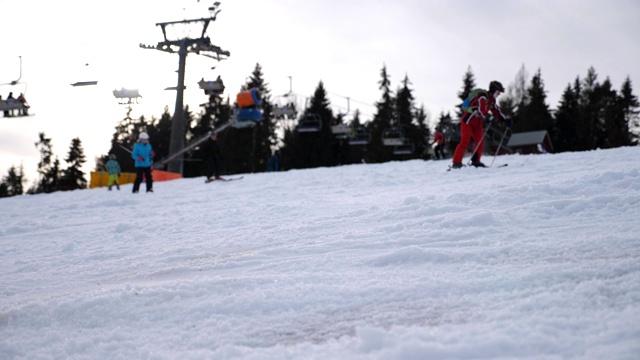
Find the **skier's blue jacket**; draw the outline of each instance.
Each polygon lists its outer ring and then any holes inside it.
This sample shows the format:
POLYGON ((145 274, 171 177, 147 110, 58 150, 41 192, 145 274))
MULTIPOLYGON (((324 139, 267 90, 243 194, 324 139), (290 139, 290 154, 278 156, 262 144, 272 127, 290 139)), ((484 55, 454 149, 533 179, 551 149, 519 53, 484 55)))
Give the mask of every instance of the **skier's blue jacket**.
POLYGON ((150 167, 152 163, 153 154, 153 150, 150 144, 141 142, 135 142, 132 152, 132 157, 135 161, 135 167, 150 167))

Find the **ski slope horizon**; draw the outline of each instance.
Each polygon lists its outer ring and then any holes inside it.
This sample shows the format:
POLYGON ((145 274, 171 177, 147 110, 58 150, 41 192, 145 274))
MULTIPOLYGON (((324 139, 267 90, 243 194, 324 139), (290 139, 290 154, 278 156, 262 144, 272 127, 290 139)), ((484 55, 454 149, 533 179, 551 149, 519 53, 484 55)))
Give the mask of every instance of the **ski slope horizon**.
POLYGON ((614 149, 543 155, 507 155, 497 157, 493 168, 446 171, 449 161, 409 161, 248 174, 240 181, 203 184, 204 177, 154 183, 154 193, 131 194, 131 183, 111 192, 103 188, 0 198, 0 359, 108 359, 517 359, 636 359, 640 349, 640 167, 637 162, 640 146, 614 149))

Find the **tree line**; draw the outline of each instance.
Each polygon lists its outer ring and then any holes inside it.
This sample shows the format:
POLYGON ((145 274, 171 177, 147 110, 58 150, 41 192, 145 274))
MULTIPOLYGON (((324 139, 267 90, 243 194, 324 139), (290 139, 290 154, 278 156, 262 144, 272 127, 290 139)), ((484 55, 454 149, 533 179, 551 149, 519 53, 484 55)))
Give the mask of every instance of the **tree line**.
MULTIPOLYGON (((342 113, 334 114, 323 81, 319 82, 305 109, 300 110, 298 122, 312 115, 321 122, 318 130, 313 132, 299 132, 295 126, 286 126, 272 115, 274 106, 269 87, 264 78, 260 64, 257 64, 242 89, 257 88, 262 96, 263 120, 252 127, 226 129, 219 137, 226 174, 266 172, 268 158, 277 150, 282 170, 334 166, 357 163, 380 163, 395 160, 429 159, 431 155, 432 123, 446 135, 450 153, 454 150, 459 138, 459 126, 456 120, 462 115, 459 108, 455 114, 441 113, 436 121, 431 121, 423 105, 416 105, 411 82, 407 74, 394 90, 386 66, 382 67, 378 84, 381 95, 375 106, 375 113, 371 119, 363 122, 357 110, 349 122, 342 113), (367 134, 368 142, 358 145, 350 145, 348 136, 335 136, 331 126, 346 124, 351 130, 367 134), (403 140, 410 145, 410 152, 396 153, 393 147, 385 145, 383 139, 389 128, 400 132, 403 140)), ((552 140, 555 152, 579 151, 637 145, 640 139, 639 102, 633 91, 630 79, 626 78, 617 92, 608 77, 601 83, 594 68, 589 68, 584 78, 577 77, 566 86, 556 111, 549 107, 541 71, 537 70, 529 81, 524 65, 499 100, 502 111, 513 120, 512 132, 547 130, 552 140)), ((135 167, 128 154, 140 132, 147 131, 158 160, 168 156, 172 125, 172 118, 166 106, 160 117, 134 119, 130 117, 131 109, 115 127, 109 151, 97 159, 95 170, 103 170, 109 154, 116 154, 124 172, 133 172, 135 167)), ((87 182, 80 168, 85 161, 80 138, 73 139, 65 160, 68 166, 62 170, 59 160, 53 156, 51 141, 42 132, 36 146, 41 154, 38 170, 39 178, 26 193, 33 194, 87 188, 87 182)), ((183 123, 185 130, 185 144, 205 136, 212 129, 231 120, 234 105, 231 98, 222 98, 212 93, 198 115, 185 106, 183 123)), ((0 197, 24 194, 24 168, 12 166, 0 185, 0 197)), ((204 172, 201 150, 196 147, 184 155, 183 177, 201 177, 204 172)), ((473 72, 470 66, 463 77, 461 90, 457 94, 460 105, 477 86, 473 72)), ((504 124, 495 124, 496 131, 505 131, 504 124)))

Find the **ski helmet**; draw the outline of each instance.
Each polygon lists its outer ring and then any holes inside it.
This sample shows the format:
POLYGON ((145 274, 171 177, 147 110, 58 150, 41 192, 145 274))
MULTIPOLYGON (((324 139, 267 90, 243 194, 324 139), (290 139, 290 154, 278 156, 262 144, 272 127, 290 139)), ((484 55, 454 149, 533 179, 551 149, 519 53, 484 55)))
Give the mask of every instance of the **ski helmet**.
POLYGON ((141 132, 139 135, 139 139, 142 140, 147 140, 149 139, 149 135, 145 132, 141 132))
POLYGON ((503 86, 500 82, 496 81, 492 81, 489 86, 489 91, 492 95, 493 94, 497 91, 504 92, 505 90, 503 86))
POLYGON ((110 154, 109 157, 109 159, 115 160, 116 159, 116 155, 114 154, 110 154))

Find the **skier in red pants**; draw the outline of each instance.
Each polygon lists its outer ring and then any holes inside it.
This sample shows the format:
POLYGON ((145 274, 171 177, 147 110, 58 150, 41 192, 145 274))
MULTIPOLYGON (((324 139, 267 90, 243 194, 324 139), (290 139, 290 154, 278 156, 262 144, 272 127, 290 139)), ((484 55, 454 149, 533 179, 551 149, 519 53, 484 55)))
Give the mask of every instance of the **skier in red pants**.
POLYGON ((476 151, 472 160, 472 165, 476 167, 486 167, 480 160, 483 152, 484 142, 484 121, 490 111, 498 121, 508 121, 500 110, 496 100, 500 93, 505 91, 501 83, 497 81, 492 81, 489 86, 489 91, 481 90, 480 89, 472 91, 472 96, 463 105, 463 114, 460 121, 461 139, 454 152, 452 168, 456 169, 462 167, 462 160, 465 152, 469 145, 471 138, 473 138, 476 151))

